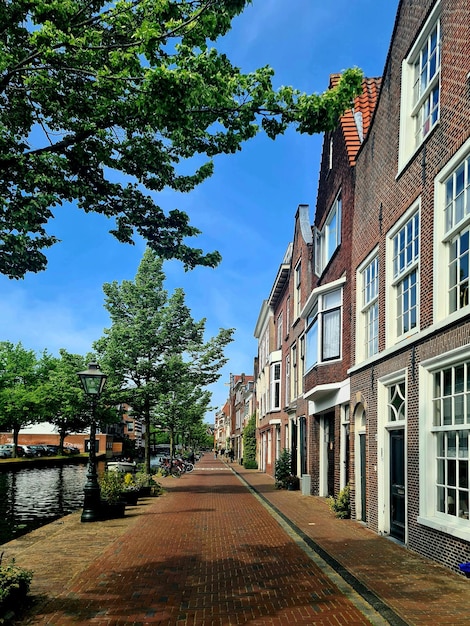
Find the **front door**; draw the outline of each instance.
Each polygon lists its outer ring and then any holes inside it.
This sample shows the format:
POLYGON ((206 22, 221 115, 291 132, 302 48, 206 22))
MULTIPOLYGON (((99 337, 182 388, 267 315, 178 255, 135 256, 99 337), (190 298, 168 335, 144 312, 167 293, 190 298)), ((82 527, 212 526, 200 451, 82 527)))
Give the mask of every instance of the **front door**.
POLYGON ((405 456, 404 433, 403 429, 389 431, 390 439, 390 535, 400 541, 405 542, 405 456))
POLYGON ((291 471, 293 475, 297 475, 297 465, 298 443, 298 430, 296 422, 292 420, 292 428, 291 451, 291 471))
POLYGON ((329 413, 325 418, 327 426, 327 493, 330 497, 334 495, 335 461, 335 440, 334 435, 335 417, 335 413, 329 413))
POLYGON ((367 508, 366 493, 366 433, 360 433, 359 436, 360 462, 360 477, 361 515, 360 519, 365 522, 367 520, 366 515, 367 508))

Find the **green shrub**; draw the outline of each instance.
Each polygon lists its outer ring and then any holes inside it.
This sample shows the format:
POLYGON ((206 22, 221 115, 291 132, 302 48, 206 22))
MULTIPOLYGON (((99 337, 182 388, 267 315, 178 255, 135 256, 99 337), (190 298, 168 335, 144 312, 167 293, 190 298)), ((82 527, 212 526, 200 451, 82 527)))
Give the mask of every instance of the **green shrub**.
POLYGON ((24 605, 24 599, 29 591, 33 573, 32 571, 17 567, 13 558, 8 565, 2 565, 3 553, 0 557, 0 615, 12 609, 16 609, 20 605, 24 605))
POLYGON ((249 419, 243 431, 243 466, 247 469, 257 469, 256 452, 256 416, 254 413, 249 419))
POLYGON ((284 448, 280 454, 279 458, 275 461, 275 485, 277 489, 286 489, 287 487, 288 478, 292 475, 292 464, 291 453, 288 449, 284 448))
POLYGON ((246 460, 244 459, 243 463, 243 467, 246 469, 258 469, 258 464, 256 460, 249 460, 251 459, 246 460))
POLYGON ((350 488, 348 483, 338 494, 335 499, 332 495, 327 499, 329 507, 334 513, 337 518, 344 519, 348 519, 351 517, 350 496, 350 488))
POLYGON ((111 470, 112 471, 105 471, 100 478, 99 482, 101 493, 101 498, 111 504, 115 503, 121 500, 121 492, 125 489, 124 480, 124 476, 123 472, 111 470))

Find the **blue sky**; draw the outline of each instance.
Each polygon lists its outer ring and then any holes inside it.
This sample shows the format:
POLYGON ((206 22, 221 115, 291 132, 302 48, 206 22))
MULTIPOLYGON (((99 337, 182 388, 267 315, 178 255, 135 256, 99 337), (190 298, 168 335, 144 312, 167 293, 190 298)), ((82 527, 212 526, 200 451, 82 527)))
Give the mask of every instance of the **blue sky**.
MULTIPOLYGON (((293 234, 294 216, 298 203, 310 204, 312 219, 315 205, 322 140, 321 136, 310 137, 290 131, 274 142, 261 135, 247 143, 239 154, 216 158, 214 176, 188 195, 159 194, 158 201, 165 210, 179 208, 191 215, 191 222, 202 231, 201 237, 187 241, 207 251, 219 250, 224 259, 217 269, 199 268, 187 273, 175 260, 165 263, 166 289, 170 292, 182 286, 195 319, 207 318, 207 337, 217 334, 219 328, 235 328, 234 342, 227 348, 228 363, 224 368, 219 382, 211 386, 214 407, 220 408, 227 398, 230 373, 252 373, 257 346, 253 333, 263 299, 268 296, 279 265, 293 234)), ((58 208, 48 230, 63 241, 48 251, 48 270, 39 274, 28 274, 24 280, 14 281, 0 276, 0 299, 1 340, 7 340, 38 352, 46 349, 55 355, 62 346, 70 352, 86 354, 109 324, 102 289, 103 283, 134 278, 145 247, 143 240, 132 247, 117 242, 108 232, 113 224, 101 216, 86 215, 71 206, 58 208)), ((232 31, 218 44, 244 72, 269 64, 275 71, 274 85, 290 85, 307 92, 322 92, 328 87, 329 75, 357 65, 369 76, 380 76, 383 71, 399 0, 382 2, 367 0, 320 2, 316 0, 253 0, 253 4, 234 21, 232 31)), ((213 423, 213 412, 206 420, 213 423)))

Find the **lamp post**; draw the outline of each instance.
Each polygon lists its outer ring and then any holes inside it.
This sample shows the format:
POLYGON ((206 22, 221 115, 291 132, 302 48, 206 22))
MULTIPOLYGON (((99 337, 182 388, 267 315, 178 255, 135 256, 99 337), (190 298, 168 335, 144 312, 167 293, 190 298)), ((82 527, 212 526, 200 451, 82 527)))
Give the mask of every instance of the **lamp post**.
POLYGON ((80 522, 92 522, 100 519, 100 489, 97 476, 96 459, 96 402, 104 388, 107 379, 107 375, 100 371, 96 363, 90 363, 87 370, 78 373, 82 386, 86 394, 91 397, 92 405, 92 419, 90 428, 89 449, 89 457, 87 473, 87 479, 84 489, 84 504, 80 522))

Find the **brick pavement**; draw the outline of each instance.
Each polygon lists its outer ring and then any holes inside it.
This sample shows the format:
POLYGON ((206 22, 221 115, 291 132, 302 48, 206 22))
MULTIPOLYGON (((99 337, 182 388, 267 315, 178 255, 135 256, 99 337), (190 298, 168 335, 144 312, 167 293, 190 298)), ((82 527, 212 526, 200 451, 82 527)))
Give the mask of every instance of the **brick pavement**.
POLYGON ((59 626, 79 625, 104 626, 156 624, 178 626, 286 625, 301 624, 437 624, 458 625, 468 623, 469 580, 416 556, 354 522, 334 519, 323 499, 302 496, 300 492, 276 491, 270 476, 225 463, 206 454, 192 473, 179 479, 167 478, 161 481, 168 492, 162 497, 145 499, 136 507, 129 507, 125 519, 81 525, 78 512, 2 546, 6 558, 14 556, 18 564, 35 569, 32 588, 34 606, 19 624, 59 626), (251 485, 260 495, 250 493, 243 481, 251 485), (363 601, 361 595, 371 602, 376 611, 363 601))

